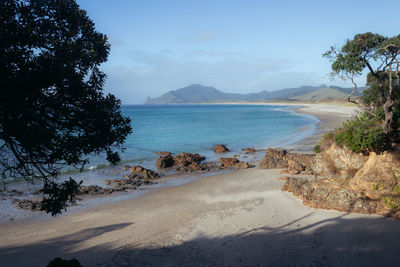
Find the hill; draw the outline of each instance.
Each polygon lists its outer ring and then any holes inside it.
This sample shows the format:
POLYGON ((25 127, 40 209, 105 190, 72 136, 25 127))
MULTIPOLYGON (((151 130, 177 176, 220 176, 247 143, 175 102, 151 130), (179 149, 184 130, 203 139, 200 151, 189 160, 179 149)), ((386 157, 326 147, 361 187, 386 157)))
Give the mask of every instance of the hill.
POLYGON ((179 89, 170 91, 159 97, 153 98, 148 97, 144 104, 175 104, 198 103, 210 103, 233 102, 261 102, 283 100, 291 100, 312 101, 328 99, 342 98, 346 98, 352 90, 351 88, 343 88, 335 86, 327 87, 325 84, 317 87, 309 86, 304 86, 296 88, 290 88, 273 91, 267 91, 265 90, 258 93, 243 94, 233 93, 225 93, 216 89, 213 87, 208 87, 197 84, 192 84, 192 85, 179 89))

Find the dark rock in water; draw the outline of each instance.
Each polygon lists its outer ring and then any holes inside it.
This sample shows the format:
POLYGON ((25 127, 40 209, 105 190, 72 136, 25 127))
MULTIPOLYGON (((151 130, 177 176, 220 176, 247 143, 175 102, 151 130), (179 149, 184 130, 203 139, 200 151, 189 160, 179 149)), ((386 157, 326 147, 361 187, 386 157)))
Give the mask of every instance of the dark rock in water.
POLYGON ((80 186, 80 190, 79 194, 82 195, 82 194, 93 195, 100 195, 109 194, 113 192, 113 189, 105 188, 100 187, 100 186, 95 185, 91 185, 89 186, 80 186))
POLYGON ((174 167, 187 166, 188 166, 191 164, 196 163, 200 164, 204 159, 205 161, 205 157, 200 155, 196 153, 192 154, 193 153, 186 153, 182 152, 177 155, 173 157, 174 163, 174 167))
POLYGON ((78 260, 74 258, 75 259, 69 260, 65 260, 58 257, 57 257, 48 263, 47 267, 83 267, 79 262, 78 260))
POLYGON ((167 155, 171 155, 171 152, 163 151, 158 151, 154 153, 159 154, 163 156, 167 155))
POLYGON ((113 192, 121 191, 134 190, 143 185, 147 185, 157 183, 148 178, 145 178, 136 174, 130 174, 124 176, 124 179, 118 179, 106 180, 106 184, 111 186, 112 184, 113 188, 111 190, 115 191, 113 192))
POLYGON ((255 153, 255 148, 246 148, 242 150, 247 154, 251 154, 255 153))
POLYGON ((163 169, 172 167, 174 165, 174 161, 172 157, 168 151, 168 154, 163 154, 162 156, 158 157, 156 162, 155 165, 157 169, 163 169))
POLYGON ((157 169, 161 169, 172 168, 180 172, 191 172, 202 171, 208 169, 208 167, 201 163, 206 158, 196 153, 186 153, 182 152, 175 156, 171 156, 170 152, 155 152, 162 155, 157 158, 155 165, 157 169))
POLYGON ((144 168, 141 166, 134 166, 132 167, 131 167, 130 171, 132 174, 136 174, 141 176, 146 179, 155 179, 160 177, 158 173, 148 169, 144 168))
POLYGON ((233 167, 240 162, 238 159, 234 158, 222 158, 222 156, 219 160, 220 167, 224 167, 225 168, 229 167, 233 167))
POLYGON ((42 209, 42 205, 41 200, 33 199, 35 200, 30 200, 26 199, 22 200, 18 199, 13 199, 12 202, 17 208, 32 211, 41 211, 42 209))
POLYGON ((229 150, 226 146, 221 144, 222 145, 215 145, 213 148, 214 152, 219 153, 224 153, 229 151, 229 150))

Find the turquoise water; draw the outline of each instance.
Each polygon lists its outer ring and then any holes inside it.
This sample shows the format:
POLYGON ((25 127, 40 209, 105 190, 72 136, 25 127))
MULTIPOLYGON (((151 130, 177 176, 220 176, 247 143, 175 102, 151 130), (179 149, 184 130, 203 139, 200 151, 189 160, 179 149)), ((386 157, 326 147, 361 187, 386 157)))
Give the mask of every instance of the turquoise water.
POLYGON ((317 119, 311 116, 297 114, 292 111, 293 107, 285 106, 250 105, 131 105, 122 107, 122 111, 125 116, 129 116, 132 120, 133 134, 128 137, 125 144, 126 150, 121 154, 122 160, 135 161, 156 159, 155 151, 168 151, 173 153, 184 152, 195 152, 206 156, 210 159, 215 159, 217 155, 212 152, 213 146, 217 144, 225 144, 234 152, 246 147, 265 148, 271 146, 285 146, 298 141, 314 133, 317 119))

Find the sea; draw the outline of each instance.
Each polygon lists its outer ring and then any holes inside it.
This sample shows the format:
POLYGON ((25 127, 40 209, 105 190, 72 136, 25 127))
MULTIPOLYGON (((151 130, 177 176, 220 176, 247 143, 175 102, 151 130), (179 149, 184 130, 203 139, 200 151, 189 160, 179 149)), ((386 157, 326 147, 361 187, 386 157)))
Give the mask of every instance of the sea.
MULTIPOLYGON (((222 156, 226 157, 235 156, 241 160, 248 161, 256 161, 262 158, 267 147, 287 147, 316 133, 318 119, 314 116, 296 113, 297 106, 235 104, 200 104, 198 105, 122 105, 121 110, 123 115, 131 118, 132 122, 133 133, 127 137, 123 150, 120 154, 122 161, 120 165, 115 167, 107 165, 104 155, 97 155, 89 157, 90 162, 83 172, 67 170, 59 176, 58 181, 71 177, 78 181, 82 180, 84 185, 98 185, 104 187, 106 179, 121 179, 124 174, 121 170, 124 165, 138 165, 155 170, 155 162, 158 156, 157 151, 166 151, 176 154, 180 152, 198 153, 206 157, 206 161, 217 161, 222 155, 213 152, 214 145, 225 144, 230 151, 222 156), (257 148, 257 153, 249 155, 243 153, 242 149, 250 147, 257 148)), ((30 212, 16 209, 12 202, 12 198, 24 199, 34 197, 33 192, 41 188, 41 183, 30 184, 25 181, 16 181, 7 185, 7 191, 0 194, 4 201, 0 201, 0 221, 6 221, 10 218, 20 218, 46 215, 34 215, 30 212), (11 191, 16 189, 16 193, 11 191)), ((198 179, 202 175, 189 175, 185 177, 180 176, 176 178, 160 179, 160 183, 140 190, 96 198, 88 198, 77 207, 70 207, 68 213, 87 207, 131 198, 161 187, 177 186, 198 179)))
MULTIPOLYGON (((126 139, 125 150, 121 155, 123 162, 149 162, 153 163, 158 155, 154 152, 161 151, 167 151, 173 153, 185 152, 196 153, 206 156, 208 160, 216 160, 220 155, 213 152, 213 145, 224 144, 229 148, 232 154, 238 153, 244 148, 253 147, 257 149, 264 149, 268 147, 285 147, 297 142, 315 133, 318 119, 312 116, 294 112, 297 106, 251 105, 219 104, 211 105, 128 105, 122 106, 122 113, 132 119, 133 133, 126 139)), ((95 159, 92 163, 93 168, 97 163, 99 159, 95 159)))

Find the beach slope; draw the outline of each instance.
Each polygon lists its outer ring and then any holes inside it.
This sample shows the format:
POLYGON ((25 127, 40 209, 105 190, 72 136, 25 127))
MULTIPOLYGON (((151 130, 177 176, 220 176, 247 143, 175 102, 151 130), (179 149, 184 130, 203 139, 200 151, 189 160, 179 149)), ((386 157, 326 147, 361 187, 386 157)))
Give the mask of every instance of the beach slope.
POLYGON ((31 223, 24 221, 5 223, 0 229, 0 251, 2 266, 44 266, 56 256, 69 259, 75 257, 85 266, 114 266, 153 265, 162 266, 239 265, 320 266, 331 265, 336 266, 389 265, 398 263, 397 242, 400 237, 400 221, 369 215, 349 214, 333 211, 316 210, 305 206, 289 193, 280 191, 283 181, 277 179, 279 170, 264 170, 259 167, 235 172, 206 177, 182 186, 162 189, 137 198, 70 215, 44 221, 31 223))

